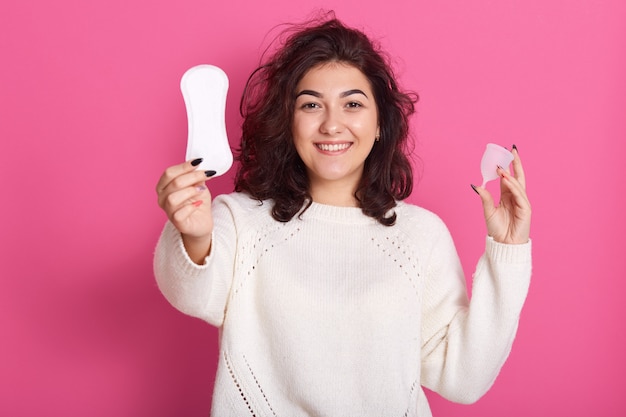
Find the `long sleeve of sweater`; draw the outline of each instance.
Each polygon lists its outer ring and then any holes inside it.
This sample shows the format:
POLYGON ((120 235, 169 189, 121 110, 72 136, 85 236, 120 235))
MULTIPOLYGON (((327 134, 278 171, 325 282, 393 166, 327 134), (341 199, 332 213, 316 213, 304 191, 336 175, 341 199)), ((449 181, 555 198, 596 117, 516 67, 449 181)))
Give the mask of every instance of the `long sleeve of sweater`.
POLYGON ((225 220, 218 222, 213 233, 211 254, 206 258, 203 265, 197 265, 189 257, 184 247, 180 233, 170 222, 166 223, 156 247, 154 259, 154 270, 157 283, 159 288, 167 300, 178 310, 188 315, 202 319, 215 326, 221 326, 224 319, 225 310, 233 275, 233 266, 235 255, 236 234, 235 225, 228 210, 222 205, 217 205, 214 209, 214 216, 225 220))
POLYGON ((464 293, 465 281, 455 248, 449 233, 443 233, 433 248, 425 275, 425 287, 422 328, 422 384, 450 400, 461 403, 472 403, 479 399, 493 384, 510 351, 517 330, 520 313, 528 291, 531 273, 531 243, 520 245, 507 245, 496 242, 490 237, 486 237, 486 250, 478 262, 473 278, 471 301, 464 293), (459 283, 452 280, 445 281, 440 277, 458 277, 459 283))

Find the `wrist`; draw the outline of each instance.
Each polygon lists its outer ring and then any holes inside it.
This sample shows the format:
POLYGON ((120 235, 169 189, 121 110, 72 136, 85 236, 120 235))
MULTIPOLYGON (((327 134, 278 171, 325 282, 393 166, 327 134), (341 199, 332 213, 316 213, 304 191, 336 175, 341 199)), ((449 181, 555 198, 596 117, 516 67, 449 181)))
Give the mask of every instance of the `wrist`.
POLYGON ((193 236, 182 234, 182 241, 186 251, 190 259, 195 263, 200 265, 204 264, 204 259, 210 254, 212 239, 212 235, 202 236, 193 236))

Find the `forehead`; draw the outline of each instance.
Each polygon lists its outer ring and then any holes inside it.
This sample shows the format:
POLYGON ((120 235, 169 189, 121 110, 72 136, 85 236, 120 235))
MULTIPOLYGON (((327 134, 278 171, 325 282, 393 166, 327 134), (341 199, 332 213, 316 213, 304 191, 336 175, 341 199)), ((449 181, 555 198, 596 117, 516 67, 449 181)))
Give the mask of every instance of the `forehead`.
POLYGON ((370 89, 371 85, 366 75, 357 68, 349 64, 341 62, 329 62, 320 64, 309 69, 304 75, 298 84, 298 89, 305 88, 333 89, 336 88, 353 88, 357 87, 370 89))

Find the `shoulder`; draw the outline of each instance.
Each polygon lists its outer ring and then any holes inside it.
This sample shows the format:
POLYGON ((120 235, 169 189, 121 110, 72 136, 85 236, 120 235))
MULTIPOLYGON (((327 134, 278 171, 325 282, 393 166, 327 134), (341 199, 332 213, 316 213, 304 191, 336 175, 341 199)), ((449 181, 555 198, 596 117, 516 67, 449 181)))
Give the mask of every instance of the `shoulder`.
POLYGON ((248 193, 236 192, 218 195, 214 198, 213 203, 214 209, 220 209, 225 207, 231 211, 240 213, 253 212, 257 214, 264 211, 269 213, 271 209, 271 204, 266 201, 260 201, 253 198, 248 193))
POLYGON ((422 257, 422 260, 429 263, 433 262, 438 263, 456 263, 458 258, 454 241, 448 228, 444 222, 437 214, 424 208, 405 202, 398 202, 396 209, 397 218, 396 223, 401 233, 410 244, 417 248, 418 252, 422 257))
POLYGON ((219 221, 228 220, 239 225, 238 228, 250 227, 259 228, 267 224, 271 224, 276 222, 271 215, 272 205, 272 201, 260 201, 253 198, 247 193, 235 192, 228 194, 222 194, 215 197, 213 201, 213 217, 219 221))
POLYGON ((403 234, 411 242, 424 250, 429 250, 436 246, 454 246, 453 240, 450 232, 447 226, 441 218, 435 213, 422 207, 402 201, 399 201, 395 209, 397 217, 395 228, 396 226, 399 233, 403 234))
POLYGON ((443 221, 438 215, 431 211, 422 207, 403 201, 398 201, 395 210, 397 216, 396 225, 401 229, 415 230, 416 229, 424 233, 436 233, 447 232, 447 227, 443 221))

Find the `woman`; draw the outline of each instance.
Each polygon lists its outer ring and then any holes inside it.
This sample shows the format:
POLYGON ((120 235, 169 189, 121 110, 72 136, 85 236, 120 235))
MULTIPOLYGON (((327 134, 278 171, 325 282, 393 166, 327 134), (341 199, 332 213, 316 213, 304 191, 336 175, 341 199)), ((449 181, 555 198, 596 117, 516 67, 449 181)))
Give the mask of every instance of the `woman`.
POLYGON ((493 383, 510 350, 530 281, 531 259, 529 233, 530 211, 520 157, 514 147, 514 175, 499 167, 502 200, 496 208, 488 190, 473 186, 483 203, 488 232, 485 251, 474 274, 472 301, 468 300, 462 268, 448 229, 436 215, 403 201, 412 191, 412 175, 405 149, 408 133, 408 117, 413 113, 414 97, 400 91, 385 58, 365 35, 332 18, 294 31, 282 47, 251 76, 242 100, 243 128, 234 193, 213 198, 203 182, 213 173, 194 170, 199 159, 168 168, 157 184, 159 203, 169 217, 155 253, 155 274, 162 293, 177 309, 221 328, 220 355, 212 407, 214 416, 431 416, 422 385, 462 404, 476 401, 493 383))

